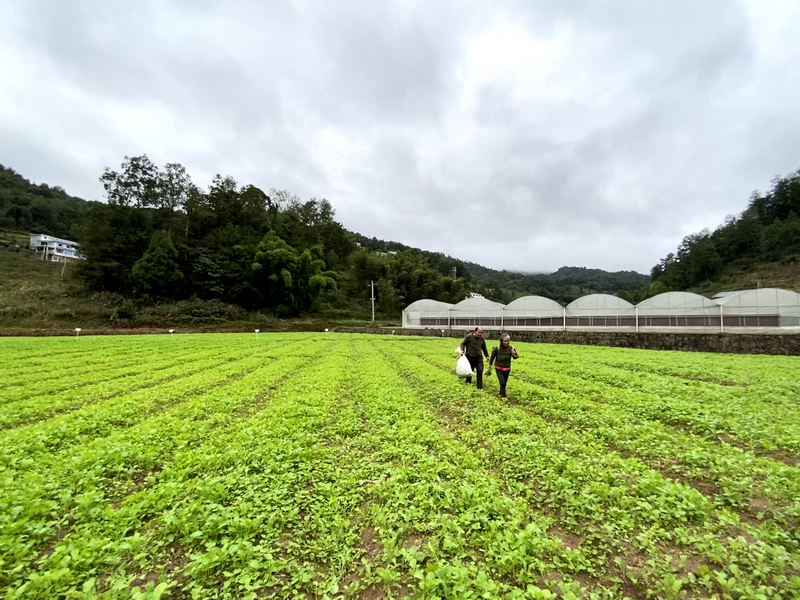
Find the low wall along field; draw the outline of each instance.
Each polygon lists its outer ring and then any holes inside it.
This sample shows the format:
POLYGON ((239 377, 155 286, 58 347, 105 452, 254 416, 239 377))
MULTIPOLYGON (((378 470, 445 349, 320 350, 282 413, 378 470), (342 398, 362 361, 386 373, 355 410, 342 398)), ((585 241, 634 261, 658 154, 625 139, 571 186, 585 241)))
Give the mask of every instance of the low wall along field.
MULTIPOLYGON (((589 345, 656 350, 672 350, 745 354, 800 355, 800 334, 735 334, 713 333, 615 332, 591 331, 509 331, 514 340, 537 343, 589 345)), ((429 329, 398 329, 394 330, 396 335, 403 335, 433 337, 452 337, 463 339, 472 329, 455 330, 429 329)), ((336 331, 349 333, 388 334, 387 329, 349 328, 338 327, 336 331)), ((487 339, 497 339, 498 331, 487 331, 487 339)))
POLYGON ((480 391, 455 377, 454 338, 320 333, 0 338, 0 587, 8 598, 522 598, 800 598, 800 359, 788 356, 745 356, 515 342, 521 358, 514 363, 506 400, 500 398, 495 376, 480 391))

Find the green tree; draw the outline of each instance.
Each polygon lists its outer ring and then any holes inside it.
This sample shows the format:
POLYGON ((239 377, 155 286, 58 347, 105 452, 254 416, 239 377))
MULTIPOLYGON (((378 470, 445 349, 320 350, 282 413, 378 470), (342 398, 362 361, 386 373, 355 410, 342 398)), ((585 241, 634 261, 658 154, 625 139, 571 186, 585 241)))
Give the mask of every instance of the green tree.
POLYGON ((260 290, 266 305, 274 309, 278 316, 286 316, 297 315, 309 309, 314 300, 323 289, 336 289, 335 273, 324 270, 324 261, 321 255, 322 249, 318 246, 299 253, 271 230, 259 244, 256 250, 252 266, 256 281, 255 286, 260 290))
POLYGON ((267 224, 267 207, 269 199, 267 195, 258 187, 252 185, 248 185, 241 188, 239 193, 242 205, 242 216, 247 222, 255 224, 259 226, 267 224))
POLYGON ((167 163, 163 171, 158 171, 157 178, 157 194, 156 205, 160 208, 172 210, 181 209, 185 209, 190 194, 195 187, 190 176, 182 165, 178 163, 167 163))
POLYGON ((157 230, 153 235, 149 245, 143 256, 132 267, 132 277, 136 291, 141 294, 155 298, 174 297, 178 295, 177 286, 184 278, 177 261, 178 253, 172 242, 170 234, 164 230, 157 230))
POLYGON ((88 210, 83 223, 77 232, 80 249, 86 260, 79 263, 78 272, 89 289, 121 292, 130 292, 132 288, 132 268, 137 259, 147 250, 152 230, 144 211, 131 207, 96 203, 88 210))
POLYGON ((395 317, 401 313, 404 307, 404 302, 397 289, 393 286, 392 281, 381 277, 375 282, 377 302, 377 311, 382 314, 388 316, 395 317))
POLYGON ((160 193, 160 173, 158 168, 146 155, 131 157, 126 156, 121 166, 121 172, 114 171, 107 167, 100 178, 109 203, 124 206, 134 206, 138 208, 157 206, 160 193))
POLYGON ((682 255, 683 247, 680 248, 678 254, 680 263, 683 267, 682 272, 683 277, 682 288, 685 289, 699 282, 708 281, 718 273, 722 266, 722 262, 717 252, 713 241, 707 229, 694 236, 689 236, 685 239, 692 239, 691 243, 686 251, 685 255, 682 255))
POLYGON ((775 219, 786 220, 791 212, 800 212, 800 169, 784 177, 777 177, 772 181, 773 187, 765 197, 756 192, 751 197, 749 208, 755 212, 763 225, 770 225, 775 219))
POLYGON ((223 226, 228 223, 234 223, 238 222, 244 209, 244 205, 235 180, 229 176, 222 177, 219 173, 213 179, 207 195, 207 202, 216 217, 216 226, 223 226))
POLYGON ((702 282, 710 281, 723 267, 723 262, 717 250, 715 238, 706 228, 702 231, 685 237, 678 249, 677 255, 670 254, 651 270, 652 282, 660 282, 667 289, 683 290, 702 282))
POLYGON ((729 215, 725 220, 724 225, 718 228, 712 235, 717 250, 724 264, 743 258, 756 258, 759 252, 759 241, 763 227, 756 216, 750 211, 746 211, 739 216, 729 215))
MULTIPOLYGON (((663 293, 670 291, 666 284, 662 280, 657 280, 652 283, 647 290, 646 297, 651 297, 663 293)), ((637 301, 641 302, 641 299, 637 301)))
POLYGON ((792 211, 784 221, 776 219, 770 226, 763 228, 761 246, 762 255, 768 260, 775 260, 788 255, 800 253, 800 218, 792 211))

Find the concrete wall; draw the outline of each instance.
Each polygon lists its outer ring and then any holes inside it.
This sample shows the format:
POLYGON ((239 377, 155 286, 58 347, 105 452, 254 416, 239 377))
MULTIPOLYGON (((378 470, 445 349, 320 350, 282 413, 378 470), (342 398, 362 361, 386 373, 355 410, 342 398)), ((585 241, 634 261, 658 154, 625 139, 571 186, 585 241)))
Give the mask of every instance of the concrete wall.
MULTIPOLYGON (((800 355, 800 334, 731 334, 707 333, 601 332, 563 331, 511 331, 512 340, 536 343, 552 343, 607 346, 644 349, 746 354, 800 355)), ((394 330, 396 335, 411 335, 437 337, 463 338, 470 330, 445 330, 443 334, 441 329, 398 329, 394 330)), ((377 334, 391 334, 391 330, 337 327, 335 331, 339 332, 377 334)), ((497 339, 497 332, 492 332, 487 337, 487 346, 497 339)))

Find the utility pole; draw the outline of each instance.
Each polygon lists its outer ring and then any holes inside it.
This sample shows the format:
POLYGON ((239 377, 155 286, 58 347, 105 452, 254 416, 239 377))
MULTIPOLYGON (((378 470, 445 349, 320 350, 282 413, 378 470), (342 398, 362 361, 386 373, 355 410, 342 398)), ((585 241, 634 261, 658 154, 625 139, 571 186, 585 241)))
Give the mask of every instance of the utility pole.
POLYGON ((371 289, 371 293, 372 315, 372 322, 374 325, 375 319, 375 304, 374 287, 374 283, 371 279, 370 285, 371 289))

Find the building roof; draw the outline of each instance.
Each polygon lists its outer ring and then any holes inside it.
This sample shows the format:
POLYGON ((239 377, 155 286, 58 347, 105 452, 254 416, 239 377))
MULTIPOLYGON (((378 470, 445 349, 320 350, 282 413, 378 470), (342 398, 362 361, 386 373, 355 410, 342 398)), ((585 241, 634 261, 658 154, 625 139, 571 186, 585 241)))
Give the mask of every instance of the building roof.
POLYGON ((79 245, 77 242, 60 238, 55 237, 48 234, 31 234, 30 238, 39 237, 46 237, 48 241, 60 242, 75 245, 79 245))

